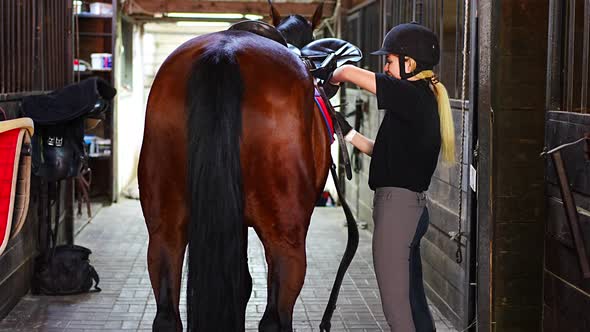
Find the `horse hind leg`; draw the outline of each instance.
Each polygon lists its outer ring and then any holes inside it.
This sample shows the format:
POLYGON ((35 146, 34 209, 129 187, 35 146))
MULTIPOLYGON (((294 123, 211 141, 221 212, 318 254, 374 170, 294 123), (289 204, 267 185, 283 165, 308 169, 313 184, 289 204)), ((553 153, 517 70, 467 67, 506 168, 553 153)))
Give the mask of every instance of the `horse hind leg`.
MULTIPOLYGON (((181 236, 173 238, 169 235, 156 233, 151 235, 148 248, 148 268, 153 290, 156 300, 157 312, 153 322, 152 331, 156 332, 177 332, 183 330, 179 309, 179 305, 181 282, 181 277, 183 262, 187 241, 181 236), (177 240, 182 238, 182 242, 177 240)), ((252 288, 252 279, 246 263, 245 265, 245 284, 243 296, 243 312, 246 312, 246 307, 250 297, 252 288)), ((246 261, 247 259, 247 228, 244 227, 245 236, 244 249, 243 254, 246 261)))
POLYGON ((267 307, 259 326, 259 331, 264 332, 289 332, 293 331, 292 324, 292 319, 293 311, 296 300, 299 295, 304 283, 306 264, 305 241, 306 230, 301 230, 294 232, 284 232, 280 234, 259 234, 264 245, 266 258, 268 266, 267 307))
POLYGON ((170 233, 164 233, 163 231, 150 235, 148 250, 148 267, 150 278, 156 301, 157 312, 153 322, 152 330, 155 331, 173 332, 182 331, 182 323, 179 310, 179 305, 181 282, 181 275, 186 243, 186 241, 177 241, 184 238, 179 236, 172 239, 170 233))

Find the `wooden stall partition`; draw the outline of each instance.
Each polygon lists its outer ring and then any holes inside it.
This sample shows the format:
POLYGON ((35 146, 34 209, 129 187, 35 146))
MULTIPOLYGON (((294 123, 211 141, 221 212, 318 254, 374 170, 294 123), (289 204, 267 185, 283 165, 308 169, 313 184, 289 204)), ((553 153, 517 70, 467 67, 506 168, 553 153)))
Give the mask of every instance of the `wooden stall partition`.
MULTIPOLYGON (((0 5, 0 107, 9 119, 20 116, 20 100, 25 96, 45 93, 71 83, 73 78, 72 63, 72 1, 38 0, 1 0, 0 5)), ((42 183, 39 178, 33 176, 31 180, 30 201, 26 221, 21 231, 9 241, 6 249, 0 257, 0 319, 5 316, 29 289, 34 266, 34 259, 46 243, 47 225, 44 219, 54 208, 48 208, 48 199, 47 185, 42 183)), ((59 243, 71 243, 73 239, 72 222, 72 181, 62 181, 62 189, 58 196, 62 211, 59 217, 60 222, 59 243)))
POLYGON ((479 134, 478 207, 479 240, 478 257, 478 331, 541 331, 542 304, 543 234, 545 216, 544 193, 544 164, 539 155, 543 148, 547 33, 549 1, 516 0, 510 1, 482 0, 477 2, 479 23, 478 128, 479 134))

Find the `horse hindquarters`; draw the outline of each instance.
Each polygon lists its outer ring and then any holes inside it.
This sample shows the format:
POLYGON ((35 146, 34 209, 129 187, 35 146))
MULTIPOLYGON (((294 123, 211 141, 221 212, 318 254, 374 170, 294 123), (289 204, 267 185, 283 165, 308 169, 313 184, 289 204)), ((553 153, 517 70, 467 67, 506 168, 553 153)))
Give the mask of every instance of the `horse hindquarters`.
POLYGON ((325 182, 330 156, 328 138, 321 113, 314 113, 312 81, 301 61, 282 49, 278 48, 261 53, 249 52, 240 55, 241 73, 248 91, 243 97, 244 130, 242 148, 244 187, 246 200, 245 213, 247 223, 254 227, 264 246, 268 270, 267 305, 258 331, 279 332, 293 331, 292 321, 294 305, 303 285, 306 268, 305 239, 315 201, 325 182))
POLYGON ((189 270, 187 286, 188 329, 198 331, 240 331, 244 329, 243 291, 245 283, 246 260, 243 254, 243 202, 240 160, 241 110, 243 85, 234 53, 228 46, 205 51, 196 62, 188 82, 187 94, 188 120, 187 126, 188 138, 188 177, 190 222, 189 229, 189 270))
MULTIPOLYGON (((188 241, 186 232, 189 221, 186 193, 186 137, 184 129, 185 123, 184 96, 176 96, 171 93, 178 84, 170 84, 169 66, 160 72, 154 81, 147 106, 144 135, 138 168, 138 176, 141 205, 149 236, 149 243, 147 257, 149 275, 157 306, 157 312, 153 322, 153 331, 163 332, 182 331, 182 323, 179 310, 181 278, 185 249, 188 241)), ((185 87, 187 81, 176 79, 178 83, 185 87)))

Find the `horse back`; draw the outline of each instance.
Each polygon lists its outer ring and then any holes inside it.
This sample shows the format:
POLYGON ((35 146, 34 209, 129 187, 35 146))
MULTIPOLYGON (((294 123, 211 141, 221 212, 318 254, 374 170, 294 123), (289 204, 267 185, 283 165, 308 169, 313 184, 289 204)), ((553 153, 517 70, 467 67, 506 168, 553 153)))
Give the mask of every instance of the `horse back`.
MULTIPOLYGON (((197 61, 204 52, 219 50, 234 53, 238 60, 241 71, 235 75, 241 75, 245 86, 245 93, 243 103, 244 119, 263 117, 268 117, 275 124, 277 129, 283 129, 281 122, 286 122, 295 112, 297 117, 304 116, 308 125, 313 111, 313 89, 311 77, 300 60, 286 48, 278 43, 245 31, 223 31, 193 38, 180 46, 165 60, 155 77, 148 99, 146 114, 146 134, 150 133, 152 128, 156 131, 163 130, 178 133, 184 133, 184 137, 177 135, 169 136, 186 141, 186 117, 187 82, 192 72, 199 69, 194 67, 197 61)), ((225 79, 221 77, 211 77, 210 80, 225 79)))

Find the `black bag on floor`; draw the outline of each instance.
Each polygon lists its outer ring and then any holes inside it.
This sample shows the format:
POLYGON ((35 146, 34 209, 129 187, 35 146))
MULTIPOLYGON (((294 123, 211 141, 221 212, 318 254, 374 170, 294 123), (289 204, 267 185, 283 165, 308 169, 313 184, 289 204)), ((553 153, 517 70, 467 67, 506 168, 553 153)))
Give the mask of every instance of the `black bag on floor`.
POLYGON ((102 290, 98 287, 99 277, 95 269, 89 262, 90 249, 81 246, 73 245, 60 245, 39 256, 35 265, 35 271, 33 276, 32 289, 32 294, 59 295, 63 295, 76 294, 88 292, 98 292, 102 290), (94 283, 94 290, 91 289, 94 283))

